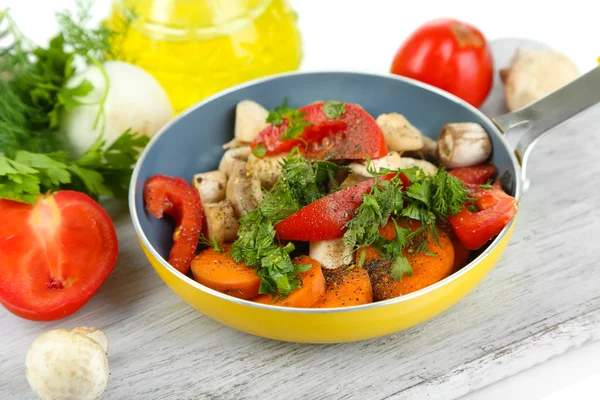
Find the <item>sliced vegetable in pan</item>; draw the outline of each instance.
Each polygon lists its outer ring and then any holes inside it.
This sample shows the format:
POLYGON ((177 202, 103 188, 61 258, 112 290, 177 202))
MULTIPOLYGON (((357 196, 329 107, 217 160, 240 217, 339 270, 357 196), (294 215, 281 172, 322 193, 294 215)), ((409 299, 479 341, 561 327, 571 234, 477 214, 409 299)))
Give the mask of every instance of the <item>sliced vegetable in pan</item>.
MULTIPOLYGON (((193 235, 189 234, 184 246, 176 240, 173 252, 180 254, 178 268, 185 273, 191 266, 194 279, 212 289, 237 297, 270 305, 293 307, 340 307, 363 304, 404 295, 436 283, 465 265, 479 248, 502 230, 514 215, 517 201, 489 182, 497 174, 494 165, 484 164, 491 152, 490 140, 482 126, 471 122, 445 124, 439 135, 440 143, 426 137, 403 116, 396 113, 382 114, 375 120, 358 105, 336 101, 318 102, 296 109, 285 104, 267 114, 264 127, 259 133, 260 117, 267 111, 246 99, 237 109, 245 114, 236 119, 236 132, 246 132, 228 145, 218 170, 195 175, 196 191, 178 181, 172 197, 146 195, 146 207, 150 210, 175 209, 171 213, 184 227, 197 226, 178 214, 178 206, 189 215, 202 200, 206 208, 206 228, 200 246, 207 247, 194 257, 193 235), (249 137, 255 137, 251 147, 245 144, 249 137)), ((147 189, 168 178, 158 176, 147 181, 147 189)))

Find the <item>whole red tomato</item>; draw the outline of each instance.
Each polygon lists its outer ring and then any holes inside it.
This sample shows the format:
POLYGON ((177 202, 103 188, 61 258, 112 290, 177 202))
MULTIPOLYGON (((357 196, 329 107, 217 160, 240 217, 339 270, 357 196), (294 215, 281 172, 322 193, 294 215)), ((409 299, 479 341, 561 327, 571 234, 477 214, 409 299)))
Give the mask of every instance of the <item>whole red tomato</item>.
POLYGON ((411 34, 398 50, 394 58, 391 68, 392 73, 415 79, 432 85, 449 92, 478 107, 483 103, 492 87, 493 79, 493 62, 490 50, 485 38, 479 30, 473 26, 454 19, 437 19, 424 24, 411 34))

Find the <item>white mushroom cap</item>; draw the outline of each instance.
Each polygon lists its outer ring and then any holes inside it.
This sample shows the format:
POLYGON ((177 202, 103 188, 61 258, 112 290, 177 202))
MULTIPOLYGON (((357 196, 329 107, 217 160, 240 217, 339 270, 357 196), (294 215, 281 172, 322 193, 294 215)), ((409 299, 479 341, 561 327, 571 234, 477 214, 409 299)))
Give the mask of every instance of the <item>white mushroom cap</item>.
POLYGON ((107 357, 103 348, 100 344, 86 335, 71 331, 60 329, 47 332, 38 337, 31 346, 26 357, 26 377, 34 392, 43 400, 49 399, 56 400, 76 400, 97 399, 104 391, 107 385, 109 377, 109 370, 107 357))

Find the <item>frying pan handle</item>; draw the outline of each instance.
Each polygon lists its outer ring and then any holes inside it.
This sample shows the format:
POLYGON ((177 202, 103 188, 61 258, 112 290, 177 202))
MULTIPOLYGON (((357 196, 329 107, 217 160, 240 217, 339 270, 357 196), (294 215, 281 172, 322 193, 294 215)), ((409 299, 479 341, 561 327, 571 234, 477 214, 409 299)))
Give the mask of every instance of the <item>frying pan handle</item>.
POLYGON ((521 178, 524 183, 524 191, 528 186, 528 181, 526 175, 526 164, 532 149, 542 136, 556 126, 568 120, 583 111, 600 102, 600 66, 585 74, 543 98, 525 107, 510 113, 491 119, 504 134, 516 128, 523 129, 524 133, 517 145, 515 151, 521 165, 521 178))

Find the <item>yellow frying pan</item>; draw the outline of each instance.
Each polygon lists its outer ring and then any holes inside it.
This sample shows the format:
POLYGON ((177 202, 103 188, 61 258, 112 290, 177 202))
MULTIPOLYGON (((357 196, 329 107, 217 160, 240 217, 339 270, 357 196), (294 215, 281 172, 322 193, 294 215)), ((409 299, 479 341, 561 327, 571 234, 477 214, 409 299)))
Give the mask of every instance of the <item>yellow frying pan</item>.
POLYGON ((414 326, 449 308, 473 289, 493 267, 508 243, 515 224, 515 219, 469 264, 440 282, 406 296, 361 306, 327 309, 296 309, 264 305, 231 297, 208 288, 179 273, 164 260, 170 250, 173 225, 166 220, 157 220, 144 211, 143 186, 146 179, 155 174, 180 176, 190 181, 194 173, 215 169, 222 155, 222 145, 232 138, 235 105, 241 100, 252 99, 270 109, 279 105, 284 97, 288 97, 290 104, 298 106, 320 100, 338 100, 359 104, 374 116, 387 112, 400 112, 425 134, 435 138, 444 124, 454 122, 477 122, 487 130, 493 142, 493 161, 500 173, 505 189, 519 199, 528 186, 525 167, 528 156, 534 144, 548 130, 600 101, 600 70, 596 68, 575 81, 528 107, 492 120, 465 102, 445 92, 418 82, 395 76, 342 72, 296 73, 278 75, 244 84, 210 97, 180 115, 155 136, 142 155, 133 174, 129 196, 131 216, 142 247, 155 271, 174 292, 189 304, 206 315, 229 326, 248 333, 274 339, 297 342, 328 343, 363 340, 389 334, 414 326), (524 134, 514 152, 506 140, 504 133, 520 129, 524 134))

